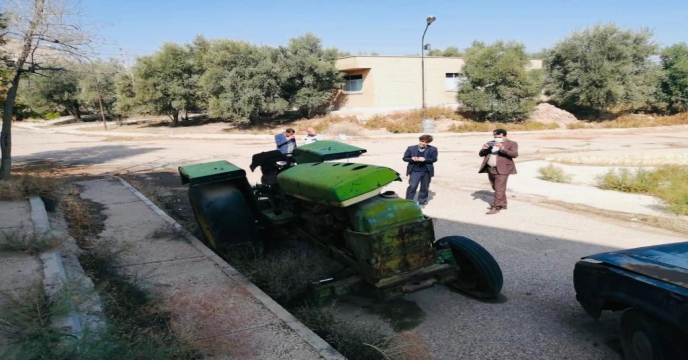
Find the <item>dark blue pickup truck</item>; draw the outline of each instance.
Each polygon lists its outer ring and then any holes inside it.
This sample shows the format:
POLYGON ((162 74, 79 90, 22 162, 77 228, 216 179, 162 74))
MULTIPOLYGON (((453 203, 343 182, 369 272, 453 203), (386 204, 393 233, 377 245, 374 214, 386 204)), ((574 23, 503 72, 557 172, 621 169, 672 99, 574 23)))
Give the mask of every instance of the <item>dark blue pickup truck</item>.
POLYGON ((588 256, 576 263, 574 271, 574 285, 577 299, 585 311, 595 319, 599 318, 603 310, 624 311, 621 320, 620 332, 621 342, 626 359, 641 360, 688 360, 688 242, 684 242, 604 253, 588 256))

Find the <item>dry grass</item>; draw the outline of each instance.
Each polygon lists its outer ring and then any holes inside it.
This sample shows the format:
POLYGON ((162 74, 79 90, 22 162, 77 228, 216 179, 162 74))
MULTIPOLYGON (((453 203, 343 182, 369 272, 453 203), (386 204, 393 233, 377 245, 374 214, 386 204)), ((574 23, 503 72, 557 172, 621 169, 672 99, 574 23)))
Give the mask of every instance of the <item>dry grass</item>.
POLYGON ((232 358, 255 358, 257 350, 249 337, 243 336, 230 337, 224 336, 215 336, 235 329, 239 331, 253 326, 255 321, 255 314, 250 311, 243 311, 242 304, 246 303, 242 290, 223 287, 204 288, 200 290, 189 285, 165 296, 164 306, 170 313, 171 324, 177 335, 182 341, 191 343, 200 338, 204 340, 198 344, 203 350, 205 356, 228 356, 232 358))
POLYGON ((581 121, 578 122, 567 124, 567 129, 575 130, 576 129, 580 129, 591 128, 592 126, 591 124, 581 121))
POLYGON ((567 129, 596 128, 635 128, 652 127, 665 126, 688 125, 688 112, 686 112, 668 116, 655 116, 632 114, 626 115, 622 115, 611 120, 596 121, 582 121, 567 125, 567 129))
POLYGON ((422 130, 422 119, 440 119, 465 120, 465 118, 452 109, 445 107, 432 107, 426 109, 424 113, 421 109, 395 112, 385 115, 376 115, 365 122, 364 126, 368 129, 385 129, 392 133, 420 133, 422 130))
POLYGON ((545 124, 537 122, 528 121, 520 123, 494 123, 484 122, 466 121, 460 124, 455 124, 450 127, 448 131, 453 132, 490 132, 499 128, 509 131, 533 131, 557 129, 559 128, 558 124, 545 124))
POLYGON ((172 240, 183 239, 183 238, 180 232, 172 226, 165 224, 152 231, 148 236, 153 239, 170 239, 172 240))
POLYGON ((110 336, 118 348, 113 347, 112 359, 146 359, 150 360, 177 359, 201 359, 201 355, 185 340, 180 338, 171 326, 171 317, 162 300, 142 287, 139 279, 126 276, 120 273, 119 262, 121 255, 132 250, 127 244, 114 246, 115 242, 101 241, 99 246, 81 254, 79 260, 86 273, 103 293, 104 309, 108 320, 110 336))
POLYGON ((56 197, 54 193, 57 188, 63 183, 63 180, 53 175, 43 171, 38 172, 15 172, 9 180, 0 181, 0 200, 16 200, 25 199, 31 196, 40 196, 48 198, 55 199, 56 197))
POLYGON ((336 320, 333 306, 325 307, 315 307, 307 304, 294 309, 294 315, 308 327, 328 342, 344 356, 351 359, 368 360, 423 360, 431 358, 428 344, 413 332, 406 332, 395 334, 381 324, 336 320))
POLYGON ((91 238, 96 236, 103 230, 102 217, 95 205, 87 202, 82 199, 79 194, 79 189, 74 185, 69 185, 62 190, 59 200, 60 207, 67 221, 69 234, 76 240, 79 247, 86 249, 92 247, 91 238))
POLYGON ((324 262, 322 256, 307 245, 302 243, 297 243, 290 247, 283 247, 268 254, 258 256, 237 251, 232 253, 224 254, 228 261, 271 297, 282 304, 288 303, 296 299, 304 297, 307 293, 309 283, 326 276, 329 265, 324 262))

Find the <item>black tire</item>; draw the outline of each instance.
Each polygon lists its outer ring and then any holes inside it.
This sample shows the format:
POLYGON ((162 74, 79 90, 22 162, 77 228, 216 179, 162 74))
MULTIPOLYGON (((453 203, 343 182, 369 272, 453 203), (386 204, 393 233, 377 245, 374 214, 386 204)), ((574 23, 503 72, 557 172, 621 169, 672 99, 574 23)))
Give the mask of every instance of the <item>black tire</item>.
POLYGON ((191 188, 189 192, 189 200, 192 206, 196 220, 204 236, 203 242, 210 248, 216 251, 221 251, 226 248, 238 245, 248 244, 256 242, 256 228, 253 214, 241 190, 230 184, 220 183, 212 183, 191 188))
POLYGON ((686 339, 680 339, 680 332, 674 330, 651 317, 633 308, 625 311, 621 319, 620 326, 620 334, 622 347, 626 360, 662 360, 685 359, 687 355, 683 343, 686 339))
POLYGON ((444 243, 448 244, 459 267, 458 278, 449 284, 459 290, 477 298, 490 299, 496 298, 499 294, 503 286, 503 277, 501 269, 496 261, 488 251, 476 242, 466 237, 460 236, 448 236, 438 240, 437 243, 444 243))

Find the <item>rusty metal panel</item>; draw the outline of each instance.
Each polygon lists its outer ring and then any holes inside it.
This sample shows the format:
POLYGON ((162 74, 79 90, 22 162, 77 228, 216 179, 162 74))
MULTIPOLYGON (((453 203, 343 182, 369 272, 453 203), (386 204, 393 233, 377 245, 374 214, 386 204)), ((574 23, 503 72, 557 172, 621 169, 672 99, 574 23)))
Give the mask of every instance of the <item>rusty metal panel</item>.
POLYGON ((347 249, 351 251, 358 262, 360 271, 368 279, 375 280, 430 265, 435 262, 435 251, 431 244, 434 239, 434 230, 431 219, 425 217, 423 220, 412 222, 382 231, 370 233, 361 233, 348 230, 344 234, 345 241, 347 249))
POLYGON ((585 258, 599 261, 649 277, 685 288, 688 288, 688 242, 678 243, 639 248, 593 255, 585 258))

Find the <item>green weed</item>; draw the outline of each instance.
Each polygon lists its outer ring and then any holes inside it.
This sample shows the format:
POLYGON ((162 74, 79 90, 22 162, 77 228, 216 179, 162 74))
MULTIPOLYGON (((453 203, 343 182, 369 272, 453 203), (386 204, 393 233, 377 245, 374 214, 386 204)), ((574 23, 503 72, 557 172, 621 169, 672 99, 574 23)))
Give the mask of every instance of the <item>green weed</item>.
POLYGON ((684 167, 673 165, 664 165, 653 170, 639 169, 632 173, 627 169, 611 170, 597 178, 597 186, 603 189, 607 189, 633 193, 640 193, 652 195, 658 197, 666 202, 669 210, 675 213, 684 215, 688 214, 688 169, 684 167))
POLYGON ((539 176, 537 177, 543 180, 559 183, 564 183, 568 182, 572 179, 572 175, 566 173, 563 169, 552 164, 548 164, 547 166, 542 167, 538 169, 539 176))
POLYGON ((14 231, 4 232, 0 232, 0 252, 22 252, 32 255, 36 255, 59 246, 65 239, 49 234, 35 234, 32 232, 14 231))

